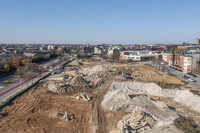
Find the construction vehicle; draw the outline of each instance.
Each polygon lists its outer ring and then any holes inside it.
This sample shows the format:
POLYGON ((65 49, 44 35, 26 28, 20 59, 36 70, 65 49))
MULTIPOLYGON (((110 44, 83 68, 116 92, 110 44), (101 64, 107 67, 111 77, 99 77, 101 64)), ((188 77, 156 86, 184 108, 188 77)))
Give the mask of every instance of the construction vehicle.
POLYGON ((79 74, 78 70, 75 70, 75 75, 79 75, 79 74))
POLYGON ((73 75, 71 73, 71 71, 70 73, 67 69, 65 72, 65 75, 69 75, 69 78, 72 79, 73 79, 73 75))
POLYGON ((64 83, 60 83, 59 85, 60 87, 64 87, 66 85, 64 83))
POLYGON ((79 69, 79 75, 83 77, 86 75, 81 71, 83 70, 79 69))

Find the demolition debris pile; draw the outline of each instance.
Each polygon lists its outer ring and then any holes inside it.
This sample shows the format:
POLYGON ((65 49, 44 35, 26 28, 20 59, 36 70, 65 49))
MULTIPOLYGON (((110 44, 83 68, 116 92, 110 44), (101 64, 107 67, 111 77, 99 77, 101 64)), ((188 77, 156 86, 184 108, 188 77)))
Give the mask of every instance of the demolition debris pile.
POLYGON ((72 66, 76 66, 83 65, 82 60, 75 60, 71 62, 70 65, 72 66))
POLYGON ((49 91, 56 93, 65 93, 66 91, 64 88, 60 87, 59 88, 59 83, 58 83, 54 81, 47 81, 46 84, 45 82, 43 86, 48 88, 49 91))
POLYGON ((76 99, 79 100, 89 101, 92 100, 92 97, 89 97, 87 93, 79 93, 77 94, 73 95, 75 96, 71 96, 71 97, 76 99))
POLYGON ((117 127, 120 130, 124 132, 129 132, 133 131, 135 132, 139 132, 151 129, 156 125, 157 121, 149 114, 139 109, 137 109, 131 114, 129 114, 123 117, 123 119, 118 122, 117 127))
POLYGON ((110 66, 98 65, 94 65, 96 66, 85 68, 83 68, 83 72, 86 73, 88 74, 86 75, 89 75, 100 72, 105 72, 110 70, 110 66))
POLYGON ((70 82, 69 84, 71 85, 78 86, 76 85, 81 86, 87 85, 87 81, 81 76, 76 76, 78 77, 73 78, 70 82))
POLYGON ((171 107, 165 103, 152 98, 154 96, 159 97, 163 97, 171 99, 182 104, 191 108, 196 111, 199 111, 200 104, 198 102, 200 99, 200 97, 193 95, 191 92, 183 90, 175 90, 161 89, 160 87, 153 83, 126 82, 114 82, 110 87, 101 104, 106 110, 124 113, 130 113, 126 116, 118 123, 122 123, 118 127, 119 131, 127 129, 128 126, 132 129, 139 131, 146 130, 155 125, 156 130, 159 127, 171 126, 174 122, 175 119, 179 117, 177 111, 176 113, 176 108, 171 107), (146 116, 147 113, 150 118, 146 119, 144 119, 141 121, 137 121, 138 127, 135 125, 130 123, 131 120, 134 124, 135 119, 136 118, 140 118, 142 114, 143 115, 146 116), (141 126, 146 124, 149 123, 147 127, 143 126, 141 126), (134 111, 138 108, 140 108, 140 111, 134 111), (194 100, 191 99, 191 97, 194 97, 194 100), (153 122, 150 125, 149 121, 153 122), (130 115, 130 119, 128 119, 128 118, 130 115), (137 128, 140 127, 142 128, 137 128))

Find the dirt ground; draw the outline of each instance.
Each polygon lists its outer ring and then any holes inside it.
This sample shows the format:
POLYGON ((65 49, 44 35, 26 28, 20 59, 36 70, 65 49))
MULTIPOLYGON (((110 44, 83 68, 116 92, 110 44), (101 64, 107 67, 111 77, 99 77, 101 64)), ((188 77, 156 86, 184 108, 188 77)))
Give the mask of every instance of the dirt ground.
MULTIPOLYGON (((21 132, 54 133, 59 133, 66 132, 73 133, 77 132, 82 133, 92 133, 96 132, 101 133, 105 133, 109 131, 110 125, 115 124, 125 115, 124 113, 110 112, 105 112, 102 108, 100 104, 103 99, 103 97, 113 81, 127 81, 121 75, 112 75, 109 77, 104 78, 105 82, 102 86, 100 86, 93 90, 85 90, 93 99, 89 102, 72 98, 69 96, 73 94, 71 93, 57 94, 50 92, 43 86, 44 82, 39 83, 37 86, 17 100, 15 101, 13 105, 5 108, 4 112, 8 113, 8 115, 0 119, 0 132, 21 132), (68 114, 76 116, 75 118, 68 122, 62 118, 57 115, 60 114, 64 114, 67 110, 68 114)), ((136 81, 145 82, 149 82, 164 81, 168 83, 184 85, 179 79, 169 76, 164 76, 157 73, 155 68, 148 66, 131 66, 115 63, 102 62, 94 60, 87 59, 83 59, 84 65, 79 67, 87 68, 92 67, 96 65, 108 65, 113 67, 117 67, 119 72, 123 71, 131 74, 136 81), (140 75, 142 76, 135 76, 140 75)))
POLYGON ((88 123, 89 123, 92 105, 93 104, 88 102, 82 101, 78 101, 74 99, 69 98, 65 95, 59 95, 47 92, 43 87, 39 86, 35 88, 30 92, 18 100, 17 100, 13 106, 5 108, 3 111, 8 112, 8 116, 4 117, 0 122, 0 132, 56 132, 88 132, 90 129, 88 123), (64 120, 60 118, 58 118, 57 114, 60 113, 64 114, 65 111, 68 111, 69 114, 74 114, 76 118, 71 121, 67 122, 64 120))

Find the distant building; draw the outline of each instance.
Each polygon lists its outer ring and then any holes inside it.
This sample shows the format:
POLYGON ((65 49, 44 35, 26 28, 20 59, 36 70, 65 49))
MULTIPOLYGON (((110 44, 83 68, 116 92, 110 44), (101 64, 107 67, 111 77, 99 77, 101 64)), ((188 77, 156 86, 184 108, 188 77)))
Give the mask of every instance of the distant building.
POLYGON ((57 50, 59 48, 56 46, 52 45, 48 45, 48 50, 57 50))
POLYGON ((94 54, 102 54, 102 49, 98 47, 94 47, 94 54))
POLYGON ((120 55, 120 50, 115 48, 109 48, 108 51, 108 57, 112 57, 114 55, 120 55))
POLYGON ((122 60, 126 60, 130 59, 134 61, 140 61, 149 60, 158 59, 162 59, 162 54, 155 51, 123 51, 121 52, 120 53, 120 59, 122 60))
POLYGON ((166 53, 166 58, 162 60, 165 62, 169 65, 172 66, 173 65, 179 67, 180 65, 180 53, 176 52, 168 52, 170 53, 166 53))
POLYGON ((47 47, 45 46, 40 46, 39 49, 41 51, 47 50, 47 47))
POLYGON ((197 68, 198 65, 200 65, 200 54, 185 54, 187 55, 182 55, 180 58, 180 66, 181 70, 183 70, 185 72, 194 72, 197 68))
POLYGON ((82 52, 87 54, 88 53, 93 53, 93 47, 89 46, 86 46, 82 47, 82 52))
POLYGON ((200 39, 198 38, 196 38, 196 45, 200 45, 200 39))
POLYGON ((38 54, 34 53, 29 53, 25 52, 24 54, 23 52, 23 55, 28 57, 32 57, 38 54))

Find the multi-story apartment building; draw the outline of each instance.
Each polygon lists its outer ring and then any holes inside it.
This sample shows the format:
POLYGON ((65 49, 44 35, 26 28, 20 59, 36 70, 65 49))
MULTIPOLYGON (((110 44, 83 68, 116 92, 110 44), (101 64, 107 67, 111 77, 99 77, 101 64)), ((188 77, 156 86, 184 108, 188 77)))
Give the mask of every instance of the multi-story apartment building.
POLYGON ((190 56, 183 55, 185 56, 181 56, 180 59, 180 69, 184 71, 185 72, 191 72, 192 68, 192 57, 190 56))
POLYGON ((94 54, 101 54, 103 52, 101 48, 97 47, 94 47, 94 54))
POLYGON ((164 53, 162 57, 163 61, 169 65, 171 66, 175 66, 179 68, 185 72, 194 72, 196 69, 199 64, 200 66, 200 54, 187 54, 175 52, 172 52, 168 53, 164 53))
POLYGON ((200 39, 198 38, 196 38, 196 45, 200 45, 200 39))
POLYGON ((114 55, 120 55, 120 50, 117 48, 109 48, 107 52, 108 56, 108 57, 112 57, 114 55))
POLYGON ((162 60, 166 63, 171 66, 173 65, 176 66, 180 66, 180 55, 183 53, 175 52, 167 52, 169 53, 165 53, 161 54, 164 56, 162 56, 162 60))
POLYGON ((187 55, 182 55, 180 58, 180 63, 181 61, 180 66, 181 70, 183 70, 185 72, 195 72, 195 71, 200 64, 200 54, 185 54, 187 55))

